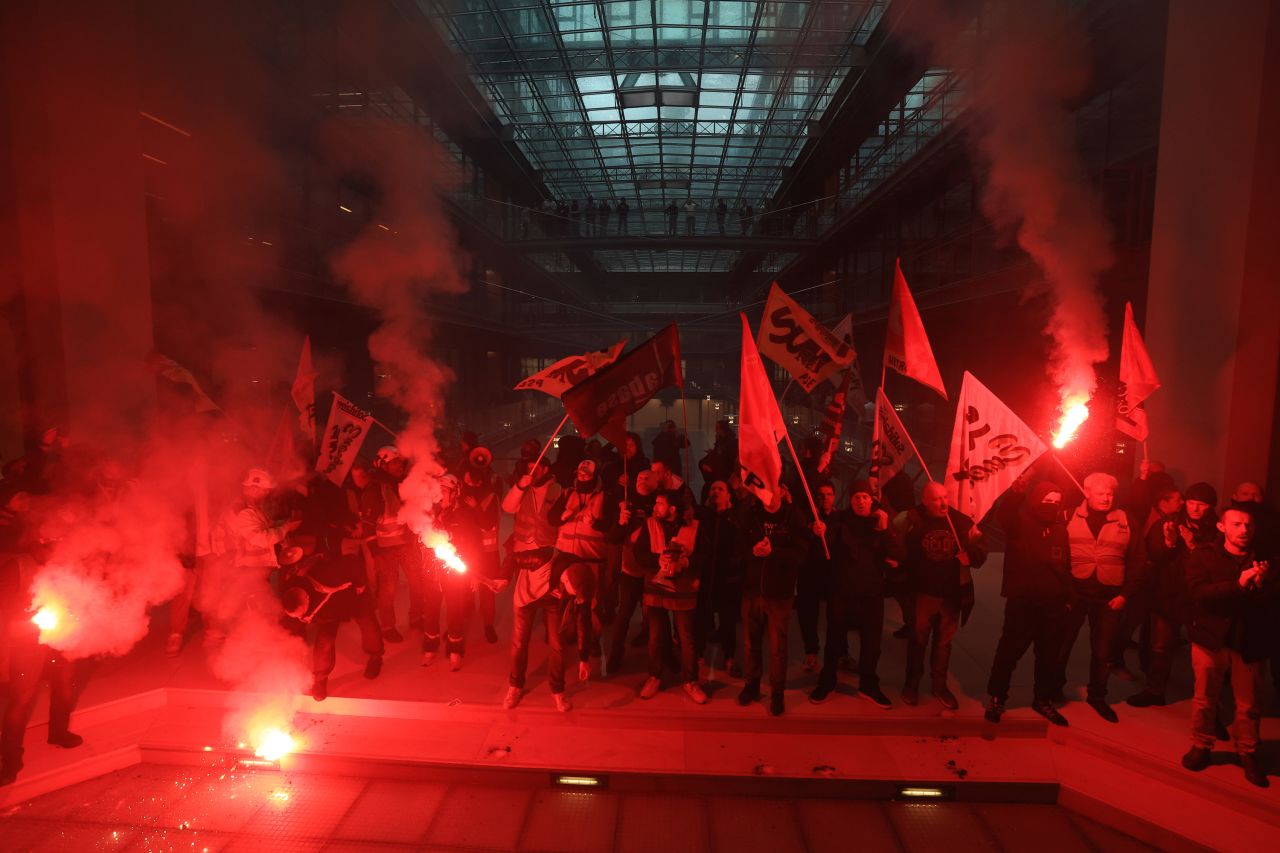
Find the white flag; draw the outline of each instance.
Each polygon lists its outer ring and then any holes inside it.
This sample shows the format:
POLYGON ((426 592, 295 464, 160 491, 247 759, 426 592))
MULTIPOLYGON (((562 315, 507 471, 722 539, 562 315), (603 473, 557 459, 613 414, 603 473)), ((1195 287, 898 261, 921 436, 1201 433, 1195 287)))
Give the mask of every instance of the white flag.
POLYGON ((372 415, 356 406, 335 392, 328 421, 321 440, 316 469, 337 485, 342 485, 373 423, 372 415))
POLYGON ((908 458, 914 454, 914 447, 894 408, 882 391, 878 389, 873 430, 871 465, 872 476, 881 486, 902 470, 908 458))
POLYGON ((739 419, 739 461, 741 480, 767 506, 778 492, 782 466, 778 445, 785 433, 785 427, 745 315, 741 315, 743 327, 739 419))
POLYGON ((852 348, 820 323, 774 283, 769 294, 758 338, 759 352, 785 368, 805 391, 811 391, 821 382, 850 365, 855 355, 852 348))
POLYGON ((949 504, 979 523, 1000 496, 1048 448, 1029 427, 971 374, 965 371, 944 482, 949 504))
POLYGON ((606 349, 567 357, 526 378, 516 385, 514 390, 538 390, 560 399, 566 390, 568 390, 617 360, 626 344, 625 339, 606 349))

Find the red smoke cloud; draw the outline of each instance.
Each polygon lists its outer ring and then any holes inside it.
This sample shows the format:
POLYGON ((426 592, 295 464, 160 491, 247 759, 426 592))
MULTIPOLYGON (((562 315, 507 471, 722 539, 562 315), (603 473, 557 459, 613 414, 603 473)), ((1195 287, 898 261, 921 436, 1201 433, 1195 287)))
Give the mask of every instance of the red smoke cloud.
POLYGON ((1089 81, 1090 65, 1087 38, 1061 5, 1047 0, 1008 0, 983 5, 981 37, 958 50, 953 47, 956 21, 947 21, 939 2, 914 4, 906 25, 924 40, 940 64, 961 74, 969 115, 966 127, 985 172, 981 200, 982 211, 997 229, 1011 234, 1042 271, 1052 310, 1045 329, 1053 341, 1050 369, 1065 408, 1088 400, 1096 388, 1095 364, 1108 359, 1107 325, 1097 284, 1099 275, 1113 264, 1111 231, 1077 150, 1073 108, 1089 81))
POLYGON ((359 235, 332 258, 333 271, 357 300, 375 310, 382 322, 368 341, 379 377, 377 392, 400 407, 409 419, 395 443, 414 463, 400 489, 404 504, 399 518, 421 536, 431 529, 429 512, 440 496, 439 476, 444 473, 435 432, 443 421, 443 390, 454 374, 429 354, 432 330, 427 298, 466 291, 454 229, 442 206, 441 195, 454 180, 444 152, 419 128, 382 121, 336 122, 327 128, 325 148, 335 166, 347 175, 356 174, 376 189, 370 216, 359 235))

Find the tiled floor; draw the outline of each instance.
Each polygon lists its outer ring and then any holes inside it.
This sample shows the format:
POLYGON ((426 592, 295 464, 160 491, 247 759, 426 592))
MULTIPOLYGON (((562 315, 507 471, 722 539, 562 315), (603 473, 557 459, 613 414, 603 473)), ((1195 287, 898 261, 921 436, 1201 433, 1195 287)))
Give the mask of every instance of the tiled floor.
POLYGON ((613 850, 670 853, 829 851, 1038 851, 1048 853, 1097 850, 1146 850, 1153 849, 1056 806, 921 804, 596 792, 363 779, 222 766, 201 768, 142 764, 47 795, 0 814, 0 849, 7 851, 281 851, 519 850, 588 853, 613 850))

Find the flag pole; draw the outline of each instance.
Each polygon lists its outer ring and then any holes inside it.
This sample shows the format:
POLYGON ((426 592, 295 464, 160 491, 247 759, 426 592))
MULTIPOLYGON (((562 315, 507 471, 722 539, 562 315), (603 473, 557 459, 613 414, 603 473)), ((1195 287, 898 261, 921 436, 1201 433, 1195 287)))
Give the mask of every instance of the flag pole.
POLYGON ((690 471, 691 457, 691 443, 689 440, 688 431, 687 408, 683 381, 680 386, 682 408, 683 430, 683 434, 686 445, 684 452, 684 471, 685 475, 684 482, 692 491, 690 471))
POLYGON ((1072 482, 1079 490, 1083 495, 1085 491, 1084 488, 1072 473, 1065 465, 1060 458, 1057 453, 1053 451, 1049 451, 1061 469, 1065 472, 1072 482))
POLYGON ((371 417, 370 420, 397 440, 400 436, 376 418, 371 417))
MULTIPOLYGON (((820 520, 814 499, 804 474, 802 466, 795 451, 788 429, 784 433, 784 437, 794 461, 815 520, 816 521, 820 520)), ((830 560, 830 552, 824 535, 821 539, 823 545, 826 558, 830 560)))
POLYGON ((530 468, 530 474, 535 469, 542 460, 554 441, 556 437, 570 417, 567 411, 564 417, 543 447, 538 457, 530 468))

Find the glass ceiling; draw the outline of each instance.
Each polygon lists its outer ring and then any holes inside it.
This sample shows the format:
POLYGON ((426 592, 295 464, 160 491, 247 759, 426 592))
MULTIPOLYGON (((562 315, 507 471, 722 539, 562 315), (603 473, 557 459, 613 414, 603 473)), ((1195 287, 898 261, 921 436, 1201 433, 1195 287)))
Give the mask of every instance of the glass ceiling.
MULTIPOLYGON (((467 62, 474 82, 557 199, 627 199, 633 210, 658 211, 672 200, 699 199, 703 210, 722 197, 734 210, 745 201, 757 209, 775 192, 805 140, 808 122, 820 118, 882 16, 887 0, 802 0, 416 0, 467 62)), ((626 269, 643 266, 628 258, 626 269)))

